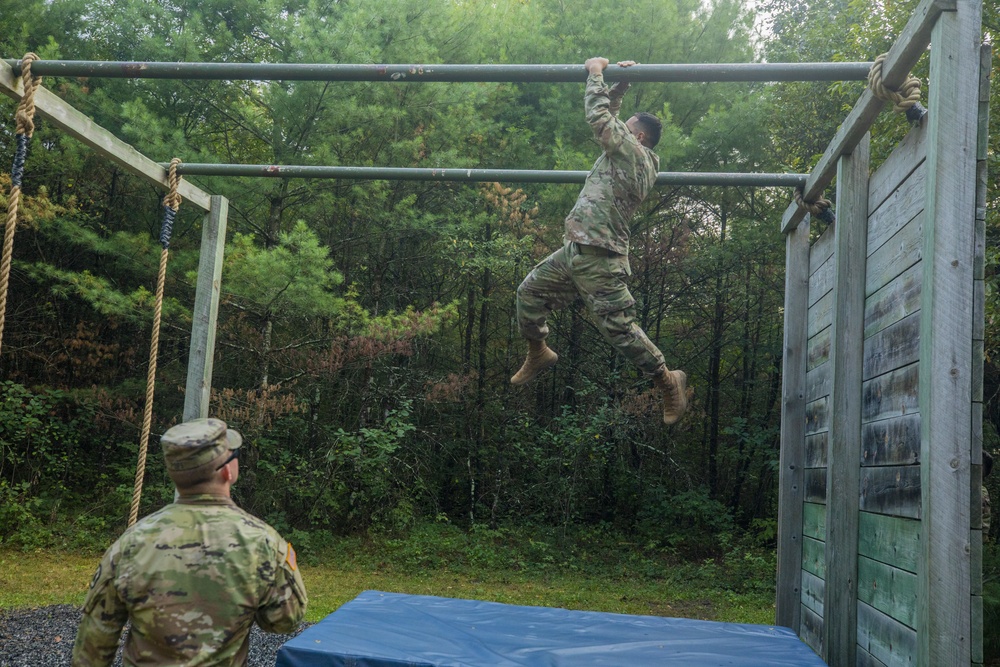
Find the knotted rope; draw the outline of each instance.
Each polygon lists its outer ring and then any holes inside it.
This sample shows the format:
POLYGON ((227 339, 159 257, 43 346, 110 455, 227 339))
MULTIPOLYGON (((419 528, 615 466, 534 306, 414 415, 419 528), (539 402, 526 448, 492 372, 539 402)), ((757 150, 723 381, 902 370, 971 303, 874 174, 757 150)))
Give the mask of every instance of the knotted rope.
POLYGON ((34 131, 34 124, 33 120, 35 112, 34 95, 41 82, 41 77, 36 77, 31 74, 31 63, 39 58, 35 53, 26 53, 21 62, 23 93, 15 115, 16 148, 11 176, 11 187, 4 234, 2 257, 0 257, 0 344, 2 344, 13 245, 28 143, 34 131))
POLYGON ((888 54, 882 54, 876 58, 868 74, 868 86, 876 97, 893 104, 893 111, 906 114, 907 118, 912 122, 918 121, 928 112, 919 102, 921 94, 919 79, 909 74, 900 89, 890 89, 883 84, 882 77, 882 70, 888 54))
POLYGON ((835 217, 832 207, 832 202, 826 198, 822 197, 813 202, 807 202, 804 198, 803 188, 800 186, 795 189, 794 195, 794 199, 799 208, 804 210, 823 221, 831 224, 835 221, 835 217))
POLYGON ((143 422, 133 495, 128 523, 131 527, 137 520, 146 464, 148 444, 150 434, 157 362, 159 337, 165 279, 170 239, 176 214, 182 199, 178 192, 180 178, 176 172, 181 160, 175 157, 170 164, 168 176, 169 191, 163 200, 164 210, 160 236, 162 249, 158 274, 147 378, 146 397, 143 422))

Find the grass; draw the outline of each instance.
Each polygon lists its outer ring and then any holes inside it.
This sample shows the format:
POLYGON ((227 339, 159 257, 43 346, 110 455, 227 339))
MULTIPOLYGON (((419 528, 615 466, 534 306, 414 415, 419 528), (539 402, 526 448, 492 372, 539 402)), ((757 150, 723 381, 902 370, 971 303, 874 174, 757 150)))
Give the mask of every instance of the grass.
MULTIPOLYGON (((364 590, 370 590, 485 600, 512 604, 546 606, 630 614, 669 616, 767 625, 774 622, 773 572, 767 560, 756 563, 761 585, 746 587, 747 572, 733 572, 725 562, 709 561, 686 563, 638 556, 628 545, 608 548, 607 544, 581 551, 578 544, 566 554, 561 547, 549 549, 541 560, 528 560, 511 544, 523 544, 518 536, 460 536, 450 533, 418 533, 402 540, 382 539, 374 541, 345 538, 318 549, 300 549, 300 564, 310 600, 307 621, 319 621, 364 590), (743 581, 741 585, 727 586, 726 582, 743 581)), ((0 608, 23 608, 63 604, 80 605, 101 555, 59 552, 52 550, 19 551, 0 548, 0 608)))

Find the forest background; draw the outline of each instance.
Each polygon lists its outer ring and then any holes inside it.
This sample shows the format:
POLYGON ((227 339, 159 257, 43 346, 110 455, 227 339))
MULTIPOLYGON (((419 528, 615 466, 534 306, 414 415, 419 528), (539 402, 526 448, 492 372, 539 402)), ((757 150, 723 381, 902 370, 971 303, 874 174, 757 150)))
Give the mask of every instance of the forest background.
MULTIPOLYGON (((346 537, 418 535, 402 558, 432 564, 435 545, 470 533, 517 545, 512 564, 560 564, 559 540, 581 537, 683 560, 762 554, 749 578, 772 587, 779 445, 784 249, 779 222, 792 194, 785 189, 660 187, 632 221, 631 285, 643 327, 695 390, 689 415, 675 428, 661 425, 651 383, 611 350, 579 304, 553 315, 550 341, 560 363, 524 389, 508 385, 526 350, 514 322, 514 291, 528 270, 561 243, 563 221, 579 186, 260 179, 191 178, 230 202, 211 412, 245 434, 237 502, 284 532, 308 558, 346 537)), ((304 63, 578 63, 593 55, 651 63, 869 61, 887 50, 917 3, 861 0, 639 0, 616 4, 557 0, 193 0, 25 0, 0 11, 0 57, 17 58, 29 50, 46 59, 304 63)), ((29 149, 0 366, 0 546, 17 549, 102 549, 124 528, 132 492, 143 407, 163 194, 86 149, 41 119, 29 149)), ((156 161, 457 168, 588 169, 600 152, 583 117, 583 84, 230 82, 46 78, 42 84, 156 161)), ((662 171, 808 172, 863 88, 856 83, 634 84, 621 115, 647 109, 665 120, 659 152, 662 171)), ((182 408, 202 215, 182 203, 171 244, 151 444, 140 515, 169 502, 173 492, 156 451, 159 434, 178 421, 182 408)), ((997 270, 1000 86, 991 88, 984 446, 1000 455, 1000 328, 997 270)), ((873 130, 873 155, 881 161, 907 130, 905 119, 886 111, 873 130)), ((0 99, 0 165, 13 162, 14 102, 0 99)), ((986 2, 983 32, 1000 33, 998 6, 986 2)), ((0 170, 0 202, 5 208, 10 174, 0 170)), ((926 57, 914 72, 926 81, 926 57)))

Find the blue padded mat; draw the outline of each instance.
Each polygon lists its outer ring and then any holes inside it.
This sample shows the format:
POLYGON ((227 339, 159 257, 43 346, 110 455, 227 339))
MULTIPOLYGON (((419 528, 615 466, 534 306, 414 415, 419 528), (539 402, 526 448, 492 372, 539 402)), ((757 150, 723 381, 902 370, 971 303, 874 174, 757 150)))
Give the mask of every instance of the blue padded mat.
POLYGON ((276 667, 514 667, 664 666, 669 667, 725 666, 730 667, 825 667, 825 663, 790 630, 782 627, 567 610, 556 608, 521 606, 471 600, 365 591, 317 624, 309 627, 278 651, 276 667))

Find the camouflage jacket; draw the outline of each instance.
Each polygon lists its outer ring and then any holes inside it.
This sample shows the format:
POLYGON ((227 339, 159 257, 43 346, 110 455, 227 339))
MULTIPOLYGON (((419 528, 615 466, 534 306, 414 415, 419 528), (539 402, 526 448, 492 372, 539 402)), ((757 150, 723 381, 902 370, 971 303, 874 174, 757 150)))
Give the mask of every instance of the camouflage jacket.
POLYGON ((269 525, 237 507, 229 498, 208 495, 186 496, 143 519, 124 533, 105 553, 90 585, 72 656, 72 667, 111 666, 122 628, 127 620, 132 621, 122 657, 125 666, 242 666, 247 662, 250 629, 255 620, 266 632, 294 632, 304 616, 307 599, 292 547, 269 525))
POLYGON ((565 240, 573 242, 602 247, 623 255, 628 254, 630 233, 629 224, 634 213, 654 185, 659 166, 659 158, 652 150, 640 144, 617 115, 620 100, 612 100, 601 74, 588 76, 585 97, 586 117, 604 151, 593 166, 573 208, 565 219, 565 240))

